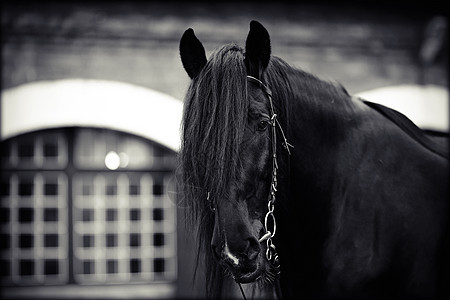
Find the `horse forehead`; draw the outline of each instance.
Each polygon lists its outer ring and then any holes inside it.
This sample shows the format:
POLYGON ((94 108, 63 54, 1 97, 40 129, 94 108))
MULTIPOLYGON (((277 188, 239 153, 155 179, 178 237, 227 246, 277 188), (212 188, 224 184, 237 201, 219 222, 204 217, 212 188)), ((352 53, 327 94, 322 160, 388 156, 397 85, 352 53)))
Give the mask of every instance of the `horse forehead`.
POLYGON ((251 94, 249 105, 249 112, 255 114, 259 115, 261 113, 268 113, 269 109, 268 102, 268 100, 264 93, 260 90, 253 92, 251 94))

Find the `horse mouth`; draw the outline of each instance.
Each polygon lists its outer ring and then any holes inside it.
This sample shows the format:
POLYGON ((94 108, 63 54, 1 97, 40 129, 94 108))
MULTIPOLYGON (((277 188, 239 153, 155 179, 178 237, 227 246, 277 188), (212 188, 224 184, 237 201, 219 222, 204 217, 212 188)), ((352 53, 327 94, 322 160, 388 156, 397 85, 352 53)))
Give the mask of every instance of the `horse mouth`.
POLYGON ((227 264, 226 268, 229 273, 237 283, 241 283, 243 284, 255 282, 260 282, 266 284, 270 284, 274 283, 277 278, 279 274, 279 268, 278 270, 264 260, 259 259, 253 263, 255 263, 252 268, 250 264, 245 267, 241 266, 236 268, 227 264))
POLYGON ((265 272, 264 271, 265 267, 263 262, 262 264, 261 261, 254 261, 253 264, 248 265, 244 267, 242 265, 238 267, 236 266, 232 266, 228 264, 226 267, 235 281, 239 283, 249 283, 259 281, 265 272))
POLYGON ((249 283, 254 282, 259 280, 262 274, 263 273, 261 268, 257 268, 255 271, 248 273, 242 274, 236 275, 238 274, 233 274, 234 280, 239 283, 249 283))

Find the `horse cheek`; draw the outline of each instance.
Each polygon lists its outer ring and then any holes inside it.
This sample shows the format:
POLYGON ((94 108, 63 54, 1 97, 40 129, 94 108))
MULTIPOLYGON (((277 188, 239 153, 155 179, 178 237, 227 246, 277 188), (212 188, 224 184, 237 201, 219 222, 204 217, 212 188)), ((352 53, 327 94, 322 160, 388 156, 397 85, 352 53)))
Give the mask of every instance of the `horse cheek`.
MULTIPOLYGON (((250 166, 251 172, 247 178, 252 181, 250 183, 254 188, 254 195, 249 201, 248 206, 251 218, 253 222, 258 222, 262 225, 262 216, 264 216, 266 208, 266 203, 268 194, 270 169, 270 164, 269 145, 268 140, 263 137, 255 144, 251 158, 251 162, 250 166)), ((258 230, 255 226, 256 230, 258 230)), ((259 230, 257 234, 259 234, 259 230)))

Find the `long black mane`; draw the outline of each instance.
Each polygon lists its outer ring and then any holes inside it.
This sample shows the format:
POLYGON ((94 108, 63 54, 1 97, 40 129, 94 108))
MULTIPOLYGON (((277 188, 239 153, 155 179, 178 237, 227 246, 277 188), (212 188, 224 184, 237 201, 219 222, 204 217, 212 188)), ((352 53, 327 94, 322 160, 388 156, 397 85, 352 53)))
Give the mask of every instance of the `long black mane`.
MULTIPOLYGON (((236 45, 231 44, 224 46, 212 54, 208 62, 200 73, 192 81, 186 96, 183 116, 182 139, 181 150, 179 154, 183 185, 180 187, 183 194, 184 205, 189 207, 186 220, 196 234, 198 240, 197 263, 198 268, 199 257, 203 253, 207 277, 207 294, 217 297, 220 293, 224 271, 214 260, 210 247, 214 224, 214 215, 210 209, 213 203, 208 203, 207 196, 213 202, 226 197, 229 184, 240 171, 239 147, 241 143, 247 120, 248 107, 247 86, 247 73, 244 61, 244 50, 236 45)), ((267 78, 270 86, 277 87, 276 95, 283 95, 274 103, 282 121, 286 123, 285 112, 285 99, 289 98, 282 70, 288 68, 287 64, 277 59, 275 63, 271 63, 268 69, 267 78)))
POLYGON ((201 254, 205 255, 205 266, 207 274, 207 292, 211 295, 218 295, 221 289, 222 276, 224 271, 214 261, 210 247, 214 224, 214 216, 210 208, 212 204, 206 200, 209 192, 209 201, 220 201, 220 198, 226 197, 227 187, 239 170, 240 166, 239 157, 239 149, 246 123, 248 107, 246 73, 243 50, 235 45, 231 44, 223 47, 212 54, 209 61, 198 76, 191 83, 185 99, 185 105, 183 117, 182 140, 180 155, 180 163, 183 180, 182 192, 185 204, 189 206, 187 220, 197 234, 198 244, 197 264, 201 254))

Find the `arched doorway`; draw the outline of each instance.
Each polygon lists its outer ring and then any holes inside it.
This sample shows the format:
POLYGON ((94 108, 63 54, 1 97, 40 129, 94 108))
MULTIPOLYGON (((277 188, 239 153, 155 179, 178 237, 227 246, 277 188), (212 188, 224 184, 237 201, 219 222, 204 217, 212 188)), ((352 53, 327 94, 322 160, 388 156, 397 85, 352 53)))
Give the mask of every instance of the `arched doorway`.
POLYGON ((182 106, 181 102, 161 93, 123 83, 80 79, 71 79, 52 82, 36 82, 2 92, 1 154, 2 158, 1 211, 2 221, 1 228, 2 293, 12 297, 54 297, 71 294, 93 298, 123 295, 124 298, 173 297, 178 293, 180 278, 177 266, 180 260, 177 249, 178 235, 177 208, 175 204, 176 193, 173 180, 179 141, 179 128, 182 106), (97 285, 105 285, 109 286, 100 293, 97 285))

